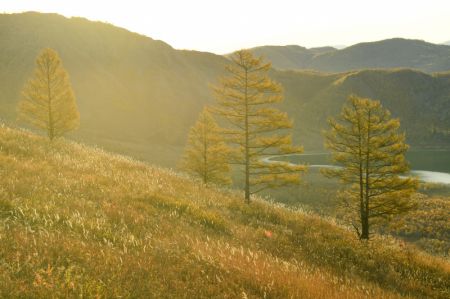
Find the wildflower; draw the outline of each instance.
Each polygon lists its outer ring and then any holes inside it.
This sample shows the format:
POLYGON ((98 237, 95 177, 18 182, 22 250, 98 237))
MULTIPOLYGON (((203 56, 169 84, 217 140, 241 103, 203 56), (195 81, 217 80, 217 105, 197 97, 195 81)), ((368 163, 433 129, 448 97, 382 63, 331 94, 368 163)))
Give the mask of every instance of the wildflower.
POLYGON ((271 232, 273 231, 266 230, 265 229, 264 234, 267 238, 271 238, 273 233, 271 232))

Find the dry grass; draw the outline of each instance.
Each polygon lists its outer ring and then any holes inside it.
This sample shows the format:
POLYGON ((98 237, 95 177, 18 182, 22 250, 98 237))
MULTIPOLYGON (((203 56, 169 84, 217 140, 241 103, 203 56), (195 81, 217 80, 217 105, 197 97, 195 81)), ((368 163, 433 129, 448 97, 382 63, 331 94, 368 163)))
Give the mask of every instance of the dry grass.
POLYGON ((405 240, 432 254, 443 256, 450 260, 450 197, 431 197, 421 196, 418 209, 411 212, 401 217, 394 218, 384 229, 388 232, 405 240))
POLYGON ((196 182, 166 169, 159 169, 125 157, 108 154, 101 150, 61 140, 50 145, 44 138, 0 125, 0 297, 54 298, 63 297, 113 298, 117 297, 152 298, 448 298, 450 294, 450 264, 446 261, 426 254, 409 247, 401 246, 395 240, 378 237, 367 245, 355 240, 353 233, 329 220, 299 211, 294 211, 257 199, 249 206, 244 204, 239 193, 228 190, 207 189, 196 182))

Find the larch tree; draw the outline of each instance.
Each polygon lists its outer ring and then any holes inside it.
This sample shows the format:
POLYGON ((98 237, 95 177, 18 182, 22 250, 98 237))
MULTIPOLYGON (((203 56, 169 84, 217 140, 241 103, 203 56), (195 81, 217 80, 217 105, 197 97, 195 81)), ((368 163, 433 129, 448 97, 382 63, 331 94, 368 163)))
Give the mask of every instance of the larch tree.
POLYGON ((42 51, 38 56, 36 60, 36 67, 33 75, 25 85, 22 91, 22 97, 18 107, 19 119, 24 121, 40 129, 45 130, 50 140, 62 136, 66 133, 77 128, 79 124, 79 114, 73 90, 70 83, 68 74, 64 68, 57 52, 53 49, 47 48, 42 51))
POLYGON ((397 119, 392 119, 389 111, 383 107, 380 102, 352 95, 344 106, 339 119, 329 119, 330 130, 325 133, 325 145, 332 153, 332 158, 337 167, 322 170, 329 177, 335 177, 348 186, 342 196, 343 202, 350 210, 350 217, 360 239, 368 240, 370 235, 370 226, 376 220, 409 211, 416 206, 412 198, 418 186, 418 181, 414 178, 405 176, 410 168, 404 157, 408 147, 405 143, 405 135, 398 133, 401 122, 397 119))
POLYGON ((244 181, 245 200, 249 204, 251 195, 260 191, 299 183, 301 172, 305 170, 305 166, 265 159, 272 156, 302 153, 303 149, 292 145, 292 139, 290 134, 287 130, 292 128, 293 124, 286 114, 275 108, 274 104, 280 103, 283 99, 281 85, 271 80, 268 74, 272 64, 263 62, 262 58, 255 58, 249 50, 241 50, 231 55, 231 63, 226 66, 227 75, 221 78, 218 84, 213 87, 217 99, 217 103, 212 112, 221 117, 228 126, 224 131, 226 139, 233 149, 230 162, 242 166, 244 181))
POLYGON ((224 141, 218 125, 206 108, 204 108, 195 124, 190 130, 184 155, 181 162, 181 168, 190 174, 201 179, 203 183, 207 185, 211 183, 222 185, 231 183, 230 174, 230 168, 228 161, 229 148, 224 141))

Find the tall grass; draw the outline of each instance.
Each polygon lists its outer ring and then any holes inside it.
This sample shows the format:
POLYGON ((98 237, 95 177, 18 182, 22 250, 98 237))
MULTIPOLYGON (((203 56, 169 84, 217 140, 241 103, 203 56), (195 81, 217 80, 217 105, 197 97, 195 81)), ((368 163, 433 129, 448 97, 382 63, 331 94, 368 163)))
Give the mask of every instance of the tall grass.
POLYGON ((447 261, 426 254, 389 238, 377 237, 368 244, 360 243, 351 232, 330 220, 298 210, 292 210, 256 198, 251 205, 244 204, 240 192, 205 187, 197 182, 169 170, 150 166, 126 157, 108 154, 101 150, 62 140, 50 144, 45 139, 24 131, 11 129, 3 125, 0 132, 0 297, 50 298, 62 297, 113 298, 117 297, 146 298, 448 298, 450 294, 450 266, 447 261))

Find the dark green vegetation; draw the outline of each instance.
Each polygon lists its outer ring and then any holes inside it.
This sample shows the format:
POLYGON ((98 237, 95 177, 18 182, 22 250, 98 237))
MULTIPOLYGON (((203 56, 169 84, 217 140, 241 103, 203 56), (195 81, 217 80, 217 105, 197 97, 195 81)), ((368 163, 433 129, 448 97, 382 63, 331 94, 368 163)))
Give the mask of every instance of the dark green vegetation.
POLYGON ((352 298, 448 298, 450 294, 450 264, 445 260, 431 256, 389 238, 376 236, 370 243, 359 242, 352 232, 332 221, 299 211, 294 211, 257 199, 250 206, 243 203, 241 194, 207 188, 175 173, 71 142, 56 140, 52 145, 43 137, 0 125, 0 297, 42 298, 57 297, 111 298, 116 297, 149 298, 352 298))
MULTIPOLYGON (((214 99, 208 85, 216 80, 228 62, 224 57, 208 53, 175 50, 166 44, 110 25, 78 18, 69 19, 53 14, 26 13, 10 15, 0 15, 0 38, 2 42, 0 49, 0 118, 8 122, 15 122, 17 103, 22 86, 32 71, 35 57, 42 48, 50 47, 58 51, 71 78, 81 117, 79 130, 71 136, 79 140, 166 166, 174 166, 179 159, 189 129, 204 105, 213 103, 214 99)), ((321 130, 325 127, 327 117, 338 113, 343 103, 350 93, 379 100, 392 112, 394 117, 400 117, 410 144, 432 146, 450 144, 450 73, 430 74, 404 69, 392 70, 368 70, 334 74, 326 74, 304 71, 273 71, 270 76, 284 86, 285 100, 281 107, 294 119, 294 143, 305 145, 305 151, 322 148, 321 130)))
POLYGON ((353 70, 379 68, 410 68, 430 72, 448 71, 450 68, 450 46, 446 45, 438 45, 419 40, 410 40, 397 38, 373 42, 360 43, 340 50, 330 47, 313 48, 309 49, 298 46, 267 46, 257 47, 252 49, 256 54, 265 56, 268 59, 273 62, 274 67, 284 69, 310 69, 318 71, 337 72, 343 72, 353 70))

